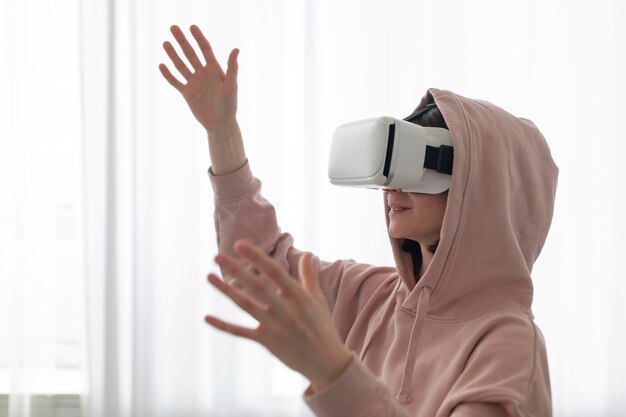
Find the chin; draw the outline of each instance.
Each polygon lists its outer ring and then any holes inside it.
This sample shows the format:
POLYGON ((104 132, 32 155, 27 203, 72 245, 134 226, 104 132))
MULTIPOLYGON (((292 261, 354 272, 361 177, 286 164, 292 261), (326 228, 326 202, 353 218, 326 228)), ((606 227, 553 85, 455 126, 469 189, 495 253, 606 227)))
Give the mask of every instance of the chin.
POLYGON ((405 237, 402 233, 398 233, 391 228, 389 230, 389 235, 394 238, 400 239, 405 237))

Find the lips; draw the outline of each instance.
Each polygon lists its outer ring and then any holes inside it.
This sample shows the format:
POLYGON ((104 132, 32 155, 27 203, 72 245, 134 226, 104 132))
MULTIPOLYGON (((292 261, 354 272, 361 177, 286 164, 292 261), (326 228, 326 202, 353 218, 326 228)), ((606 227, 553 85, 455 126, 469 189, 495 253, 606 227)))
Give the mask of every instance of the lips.
POLYGON ((410 208, 404 207, 399 205, 395 203, 391 203, 389 204, 390 210, 389 214, 393 215, 409 210, 410 210, 410 208))
POLYGON ((400 204, 393 202, 389 202, 388 204, 390 208, 391 209, 397 211, 410 209, 407 207, 401 206, 400 204))

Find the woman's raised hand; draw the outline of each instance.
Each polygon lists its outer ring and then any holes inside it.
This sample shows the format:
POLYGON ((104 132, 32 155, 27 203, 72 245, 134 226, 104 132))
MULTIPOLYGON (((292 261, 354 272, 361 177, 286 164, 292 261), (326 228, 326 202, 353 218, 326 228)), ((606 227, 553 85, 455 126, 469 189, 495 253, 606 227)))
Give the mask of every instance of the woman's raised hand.
POLYGON ((159 68, 165 79, 183 95, 195 117, 204 127, 209 132, 221 126, 235 121, 237 108, 237 75, 238 69, 237 58, 239 53, 239 49, 233 49, 229 55, 227 71, 225 74, 214 55, 210 44, 199 28, 195 24, 190 27, 191 33, 195 39, 204 58, 206 64, 203 64, 179 27, 175 25, 170 30, 180 46, 185 56, 193 68, 188 68, 187 64, 181 60, 171 43, 167 41, 163 43, 163 48, 180 74, 185 80, 184 84, 173 75, 165 64, 160 63, 159 68))
POLYGON ((208 277, 210 283, 258 321, 259 325, 255 328, 249 328, 226 322, 211 315, 205 317, 206 322, 220 330, 255 341, 261 344, 286 365, 309 379, 315 391, 319 391, 336 379, 350 364, 352 356, 350 351, 344 346, 319 283, 318 273, 314 266, 312 253, 302 254, 299 263, 299 280, 292 277, 281 265, 261 248, 246 240, 240 240, 234 246, 234 251, 244 259, 237 259, 222 251, 215 259, 224 272, 240 280, 241 286, 237 287, 224 281, 211 272, 208 277))

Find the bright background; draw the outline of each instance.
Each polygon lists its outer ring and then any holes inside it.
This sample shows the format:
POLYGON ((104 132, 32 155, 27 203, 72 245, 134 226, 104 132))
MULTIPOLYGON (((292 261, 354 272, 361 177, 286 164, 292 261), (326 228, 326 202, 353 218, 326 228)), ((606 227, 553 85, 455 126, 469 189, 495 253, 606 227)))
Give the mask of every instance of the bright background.
POLYGON ((239 120, 252 170, 263 182, 264 195, 275 204, 282 229, 295 235, 296 245, 325 259, 352 258, 367 263, 393 265, 379 192, 331 187, 325 174, 332 130, 343 122, 380 115, 407 116, 430 86, 493 102, 516 115, 532 119, 544 133, 560 171, 555 214, 550 234, 533 272, 536 291, 534 311, 547 341, 555 416, 626 416, 626 262, 626 209, 623 125, 626 65, 626 3, 619 0, 569 1, 231 0, 60 0, 0 1, 0 417, 61 416, 129 417, 210 416, 311 416, 300 396, 308 382, 283 366, 260 346, 216 332, 202 321, 207 312, 244 324, 252 321, 205 283, 216 249, 206 136, 177 92, 161 77, 157 65, 170 62, 160 45, 171 37, 168 26, 198 24, 208 37, 223 68, 230 49, 239 48, 239 120))

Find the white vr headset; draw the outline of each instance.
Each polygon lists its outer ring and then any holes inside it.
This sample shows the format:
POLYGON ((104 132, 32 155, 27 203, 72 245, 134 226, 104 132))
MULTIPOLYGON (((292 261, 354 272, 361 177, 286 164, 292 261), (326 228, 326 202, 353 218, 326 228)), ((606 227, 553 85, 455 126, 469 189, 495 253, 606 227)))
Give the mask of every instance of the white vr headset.
POLYGON ((445 191, 450 188, 453 160, 453 150, 451 136, 446 128, 423 127, 411 122, 436 105, 432 103, 402 120, 389 117, 370 118, 340 125, 333 133, 328 172, 331 183, 342 186, 382 189, 397 189, 406 192, 437 194, 445 191))

